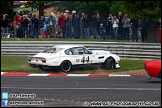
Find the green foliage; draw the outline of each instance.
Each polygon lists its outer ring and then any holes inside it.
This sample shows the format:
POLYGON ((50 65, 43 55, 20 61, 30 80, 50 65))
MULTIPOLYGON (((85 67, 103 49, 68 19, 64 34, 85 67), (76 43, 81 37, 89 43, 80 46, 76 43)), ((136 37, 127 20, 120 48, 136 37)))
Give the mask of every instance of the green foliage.
POLYGON ((24 10, 20 11, 19 15, 22 16, 26 14, 30 14, 30 11, 28 10, 24 10))
POLYGON ((118 16, 118 13, 121 12, 123 13, 121 14, 127 13, 127 11, 125 8, 124 9, 122 5, 121 7, 121 2, 123 1, 113 1, 111 6, 110 7, 110 11, 114 17, 114 15, 117 16, 118 16))
POLYGON ((13 6, 14 8, 13 1, 1 1, 1 16, 5 14, 8 14, 8 19, 11 19, 11 21, 14 17, 16 13, 15 11, 14 13, 13 6))
POLYGON ((112 2, 110 1, 63 1, 56 7, 58 7, 58 11, 63 12, 66 10, 70 10, 68 11, 72 12, 72 10, 76 10, 78 14, 82 15, 80 14, 82 13, 87 13, 90 17, 95 14, 100 13, 101 20, 102 20, 106 17, 108 16, 109 8, 110 7, 112 2))
POLYGON ((34 8, 40 8, 38 7, 42 4, 50 3, 53 3, 55 1, 35 1, 35 0, 32 2, 26 2, 25 5, 26 6, 34 8))
POLYGON ((122 12, 124 14, 129 14, 127 15, 131 18, 135 17, 141 19, 141 20, 145 20, 146 22, 153 21, 158 21, 161 17, 161 2, 159 1, 62 1, 58 7, 58 11, 65 12, 63 11, 68 10, 71 12, 72 10, 76 10, 77 12, 77 13, 81 14, 83 12, 88 13, 90 16, 99 12, 102 19, 102 20, 107 18, 108 14, 111 13, 117 16, 118 12, 122 12))
POLYGON ((152 22, 157 22, 161 17, 161 2, 159 1, 130 1, 132 2, 128 1, 123 1, 121 4, 121 6, 127 10, 127 14, 128 14, 130 18, 134 17, 138 18, 142 20, 145 20, 147 22, 151 21, 152 22))

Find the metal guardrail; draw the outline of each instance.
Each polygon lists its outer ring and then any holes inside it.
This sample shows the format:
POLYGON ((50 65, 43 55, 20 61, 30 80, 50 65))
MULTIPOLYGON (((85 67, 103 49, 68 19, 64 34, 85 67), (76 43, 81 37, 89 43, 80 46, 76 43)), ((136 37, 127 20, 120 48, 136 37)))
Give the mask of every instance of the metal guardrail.
POLYGON ((64 45, 62 44, 68 45, 72 44, 79 45, 83 45, 89 49, 90 50, 95 50, 93 49, 102 50, 106 50, 111 52, 112 53, 119 55, 122 59, 126 58, 127 59, 161 59, 161 44, 159 43, 142 43, 124 42, 90 42, 72 41, 2 41, 1 44, 1 55, 33 55, 39 52, 45 50, 43 49, 48 48, 57 45, 64 45))

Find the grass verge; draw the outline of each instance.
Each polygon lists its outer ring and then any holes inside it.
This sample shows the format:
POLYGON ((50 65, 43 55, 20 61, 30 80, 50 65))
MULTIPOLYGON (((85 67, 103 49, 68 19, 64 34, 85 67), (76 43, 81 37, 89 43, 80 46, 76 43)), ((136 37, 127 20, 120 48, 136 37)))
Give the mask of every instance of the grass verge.
MULTIPOLYGON (((75 69, 69 72, 69 74, 83 74, 98 73, 102 74, 106 73, 123 74, 145 74, 146 72, 144 70, 144 60, 129 60, 123 59, 119 62, 121 67, 118 69, 110 70, 102 69, 98 67, 85 69, 79 69, 81 70, 75 69)), ((53 70, 51 69, 44 71, 38 70, 40 69, 35 69, 30 67, 27 61, 27 56, 9 56, 1 55, 1 72, 27 72, 44 73, 60 73, 60 71, 53 70)))

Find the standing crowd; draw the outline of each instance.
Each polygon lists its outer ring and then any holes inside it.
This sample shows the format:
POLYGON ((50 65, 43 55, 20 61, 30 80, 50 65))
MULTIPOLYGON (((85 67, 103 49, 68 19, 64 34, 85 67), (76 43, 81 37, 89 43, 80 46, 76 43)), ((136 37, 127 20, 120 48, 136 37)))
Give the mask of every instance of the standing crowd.
POLYGON ((65 12, 60 13, 60 15, 57 19, 57 14, 55 8, 50 15, 46 16, 42 15, 40 19, 35 15, 26 15, 20 16, 17 12, 13 20, 13 22, 9 22, 7 18, 7 15, 3 15, 1 19, 1 28, 2 32, 0 33, 10 33, 14 34, 14 23, 16 26, 16 31, 17 37, 22 38, 33 38, 31 37, 38 38, 39 34, 44 38, 50 37, 49 38, 59 37, 69 39, 67 38, 73 39, 71 38, 77 39, 81 38, 90 39, 92 34, 94 39, 103 39, 126 40, 130 40, 138 42, 138 40, 139 34, 141 34, 142 43, 143 42, 145 42, 145 38, 147 38, 147 23, 144 21, 140 21, 139 19, 135 18, 130 19, 127 14, 123 14, 125 15, 123 17, 121 12, 118 13, 118 16, 113 16, 110 12, 108 18, 103 22, 101 21, 100 14, 98 13, 94 15, 90 16, 86 13, 82 13, 80 17, 79 14, 78 15, 74 9, 71 14, 70 11, 66 10, 65 12), (139 32, 139 27, 141 32, 140 33, 139 32), (39 28, 40 26, 40 30, 38 30, 39 28), (40 33, 37 32, 40 31, 40 33))

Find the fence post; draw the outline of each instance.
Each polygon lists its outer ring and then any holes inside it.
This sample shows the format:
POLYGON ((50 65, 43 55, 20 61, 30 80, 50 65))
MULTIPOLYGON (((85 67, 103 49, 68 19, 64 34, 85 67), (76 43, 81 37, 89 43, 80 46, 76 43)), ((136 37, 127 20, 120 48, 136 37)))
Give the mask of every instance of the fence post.
POLYGON ((16 26, 16 21, 14 21, 14 37, 17 37, 17 33, 16 26))

